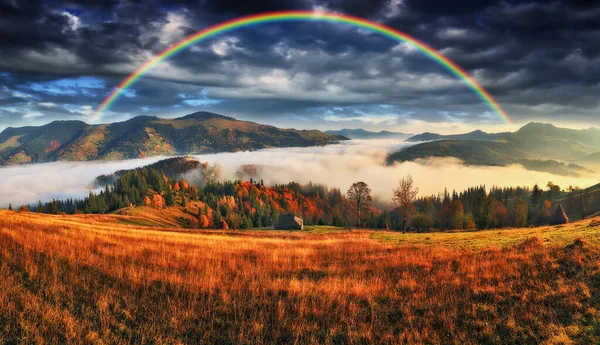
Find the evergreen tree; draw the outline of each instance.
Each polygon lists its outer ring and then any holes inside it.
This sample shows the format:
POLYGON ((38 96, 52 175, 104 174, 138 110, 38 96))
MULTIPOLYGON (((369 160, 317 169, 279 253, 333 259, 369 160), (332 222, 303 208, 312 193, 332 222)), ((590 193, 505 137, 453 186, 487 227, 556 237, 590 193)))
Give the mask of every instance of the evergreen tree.
POLYGON ((167 187, 166 189, 165 196, 165 200, 166 206, 173 206, 174 204, 174 200, 172 192, 171 193, 170 188, 167 187))
POLYGON ((213 222, 216 229, 221 228, 221 219, 222 217, 220 212, 217 207, 213 213, 213 222))
POLYGON ((253 226, 252 220, 250 217, 244 216, 243 215, 243 219, 240 225, 240 228, 245 229, 251 229, 253 226))
POLYGON ((531 203, 532 207, 536 207, 537 208, 540 204, 543 191, 541 188, 540 189, 537 183, 536 183, 533 188, 531 196, 531 203))

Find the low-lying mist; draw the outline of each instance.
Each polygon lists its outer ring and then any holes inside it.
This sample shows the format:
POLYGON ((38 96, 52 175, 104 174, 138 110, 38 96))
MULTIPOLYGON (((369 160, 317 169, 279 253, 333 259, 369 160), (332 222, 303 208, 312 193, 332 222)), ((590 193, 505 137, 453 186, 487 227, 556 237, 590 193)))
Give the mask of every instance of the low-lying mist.
MULTIPOLYGON (((363 181, 370 185, 374 199, 386 205, 391 201, 392 190, 403 175, 411 174, 420 190, 420 195, 437 194, 445 189, 459 191, 475 185, 498 186, 532 186, 537 183, 544 187, 549 180, 564 187, 571 185, 585 187, 598 183, 596 177, 568 177, 526 170, 520 166, 502 167, 486 167, 464 166, 459 160, 447 158, 416 162, 397 163, 391 166, 385 164, 386 154, 411 145, 397 140, 353 140, 339 144, 320 147, 268 149, 258 151, 201 155, 195 156, 201 161, 221 166, 222 179, 236 179, 240 165, 263 165, 260 176, 266 184, 279 184, 294 181, 304 184, 310 182, 324 184, 330 187, 339 187, 344 193, 353 182, 363 181)), ((83 197, 92 189, 95 176, 111 173, 119 169, 129 169, 153 163, 165 157, 152 158, 110 162, 60 162, 0 168, 0 207, 13 206, 36 203, 54 198, 83 197)))
POLYGON ((39 199, 43 202, 54 199, 77 198, 86 196, 91 190, 95 190, 94 183, 96 177, 103 174, 109 174, 120 169, 130 169, 152 163, 161 159, 160 157, 109 162, 105 161, 81 162, 60 162, 33 164, 0 168, 0 207, 7 207, 11 202, 13 207, 21 205, 37 203, 39 199))

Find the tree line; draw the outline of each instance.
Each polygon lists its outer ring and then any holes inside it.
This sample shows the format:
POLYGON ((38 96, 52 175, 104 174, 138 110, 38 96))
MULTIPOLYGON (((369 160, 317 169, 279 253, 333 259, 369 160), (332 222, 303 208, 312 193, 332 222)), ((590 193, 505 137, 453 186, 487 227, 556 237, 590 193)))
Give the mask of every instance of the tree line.
MULTIPOLYGON (((90 192, 86 198, 70 198, 63 200, 54 200, 31 207, 31 211, 53 214, 66 213, 102 214, 109 213, 125 208, 142 206, 163 209, 173 206, 182 207, 186 212, 197 211, 194 215, 197 219, 195 226, 203 228, 247 228, 272 226, 281 213, 293 213, 302 217, 307 225, 318 224, 340 226, 353 225, 350 217, 352 205, 349 199, 344 196, 339 189, 311 183, 304 185, 294 182, 266 187, 262 181, 244 181, 240 180, 224 182, 209 180, 203 186, 190 184, 187 180, 180 178, 170 178, 157 168, 145 167, 120 172, 112 185, 106 184, 100 192, 90 192)), ((373 207, 368 207, 368 226, 377 227, 381 211, 373 207)), ((112 179, 103 177, 104 182, 112 179)))
POLYGON ((547 223, 551 215, 553 202, 556 198, 569 196, 566 207, 572 210, 580 208, 583 219, 592 200, 592 196, 588 191, 570 187, 564 192, 560 186, 550 182, 543 188, 536 184, 533 188, 523 187, 497 187, 475 186, 459 192, 455 191, 420 197, 411 175, 403 176, 393 190, 392 209, 374 207, 370 188, 367 183, 360 181, 352 184, 344 195, 339 189, 311 183, 304 185, 295 182, 267 187, 262 180, 241 180, 221 182, 210 178, 212 171, 207 165, 179 158, 168 160, 162 163, 135 169, 122 171, 98 179, 106 185, 98 193, 90 192, 86 198, 70 198, 63 200, 54 200, 34 206, 20 206, 20 210, 28 210, 52 214, 65 213, 106 214, 125 208, 143 206, 161 209, 176 206, 193 215, 196 220, 190 227, 209 228, 251 228, 272 226, 281 213, 293 213, 303 218, 306 225, 325 225, 418 231, 460 229, 480 229, 527 226, 547 223), (191 183, 179 176, 191 169, 199 169, 205 172, 200 179, 191 183))
MULTIPOLYGON (((552 182, 548 182, 545 190, 536 183, 533 188, 523 187, 493 187, 488 190, 484 185, 469 188, 460 192, 453 191, 450 193, 446 190, 441 194, 417 197, 419 190, 414 185, 412 176, 408 175, 400 180, 397 187, 393 189, 392 209, 386 218, 392 228, 404 231, 408 228, 415 231, 462 229, 481 229, 515 227, 548 224, 553 211, 553 201, 562 197, 567 209, 580 211, 582 220, 586 216, 594 198, 590 191, 570 186, 565 190, 552 182)), ((347 190, 347 195, 354 205, 357 226, 362 227, 360 214, 363 207, 368 207, 372 199, 370 195, 371 190, 365 182, 356 182, 347 190)))

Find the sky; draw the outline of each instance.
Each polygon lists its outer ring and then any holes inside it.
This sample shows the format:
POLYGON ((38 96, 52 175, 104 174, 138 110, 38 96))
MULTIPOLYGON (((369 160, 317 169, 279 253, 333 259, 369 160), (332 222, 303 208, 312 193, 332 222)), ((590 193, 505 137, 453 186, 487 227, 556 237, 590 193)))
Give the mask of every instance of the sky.
POLYGON ((410 45, 397 42, 375 33, 341 24, 315 22, 273 23, 239 29, 199 43, 156 66, 110 107, 95 123, 122 121, 141 114, 163 117, 175 117, 199 111, 210 111, 242 119, 284 127, 328 129, 359 128, 417 133, 426 131, 454 133, 477 129, 492 131, 513 130, 528 122, 548 122, 572 128, 600 127, 600 2, 591 0, 535 1, 333 0, 148 0, 56 0, 40 1, 0 0, 0 128, 43 124, 56 120, 80 120, 88 122, 93 111, 119 82, 146 61, 171 44, 197 31, 239 16, 279 10, 304 10, 327 11, 358 16, 392 27, 425 42, 464 68, 492 94, 511 116, 515 123, 507 125, 460 80, 410 45))

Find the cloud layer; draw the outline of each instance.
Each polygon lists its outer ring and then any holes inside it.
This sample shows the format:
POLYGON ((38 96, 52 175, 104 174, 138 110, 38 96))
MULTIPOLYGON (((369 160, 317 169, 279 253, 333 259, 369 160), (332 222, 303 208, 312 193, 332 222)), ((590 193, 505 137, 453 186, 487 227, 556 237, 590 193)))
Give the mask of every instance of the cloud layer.
MULTIPOLYGON (((430 44, 466 69, 491 92, 518 122, 534 120, 566 121, 595 124, 600 106, 600 44, 600 6, 595 1, 480 1, 442 2, 431 0, 404 0, 346 1, 332 0, 238 1, 204 0, 150 1, 116 0, 93 2, 85 0, 33 1, 0 0, 0 127, 48 122, 54 119, 85 119, 118 82, 155 54, 189 34, 225 20, 248 14, 287 9, 325 10, 361 16, 394 27, 430 44)), ((271 24, 241 29, 198 44, 154 68, 104 115, 103 121, 114 121, 141 114, 176 116, 201 108, 234 116, 283 126, 337 128, 346 126, 376 128, 415 126, 420 123, 446 128, 452 123, 464 126, 496 126, 501 122, 462 82, 410 47, 372 33, 342 25, 313 22, 271 24), (387 121, 373 121, 373 117, 382 117, 387 121)))
MULTIPOLYGON (((226 153, 196 156, 202 161, 221 166, 223 180, 236 180, 240 165, 249 164, 264 166, 260 176, 266 184, 279 184, 294 181, 301 183, 313 182, 340 188, 344 193, 353 182, 364 181, 371 186, 375 198, 383 205, 390 203, 393 188, 401 177, 411 173, 423 196, 443 192, 445 188, 460 190, 476 185, 497 186, 532 186, 536 183, 544 186, 549 180, 565 187, 569 185, 586 187, 596 183, 596 177, 573 178, 526 170, 519 166, 507 167, 464 167, 458 160, 440 159, 425 163, 408 162, 391 166, 384 165, 388 153, 404 147, 409 144, 393 140, 353 140, 340 144, 321 147, 269 149, 251 152, 226 153)), ((94 177, 113 172, 119 169, 128 169, 153 163, 161 158, 154 158, 112 162, 61 162, 1 168, 0 207, 6 207, 10 202, 14 206, 29 203, 35 203, 39 200, 46 201, 54 198, 85 197, 93 187, 94 177)))

